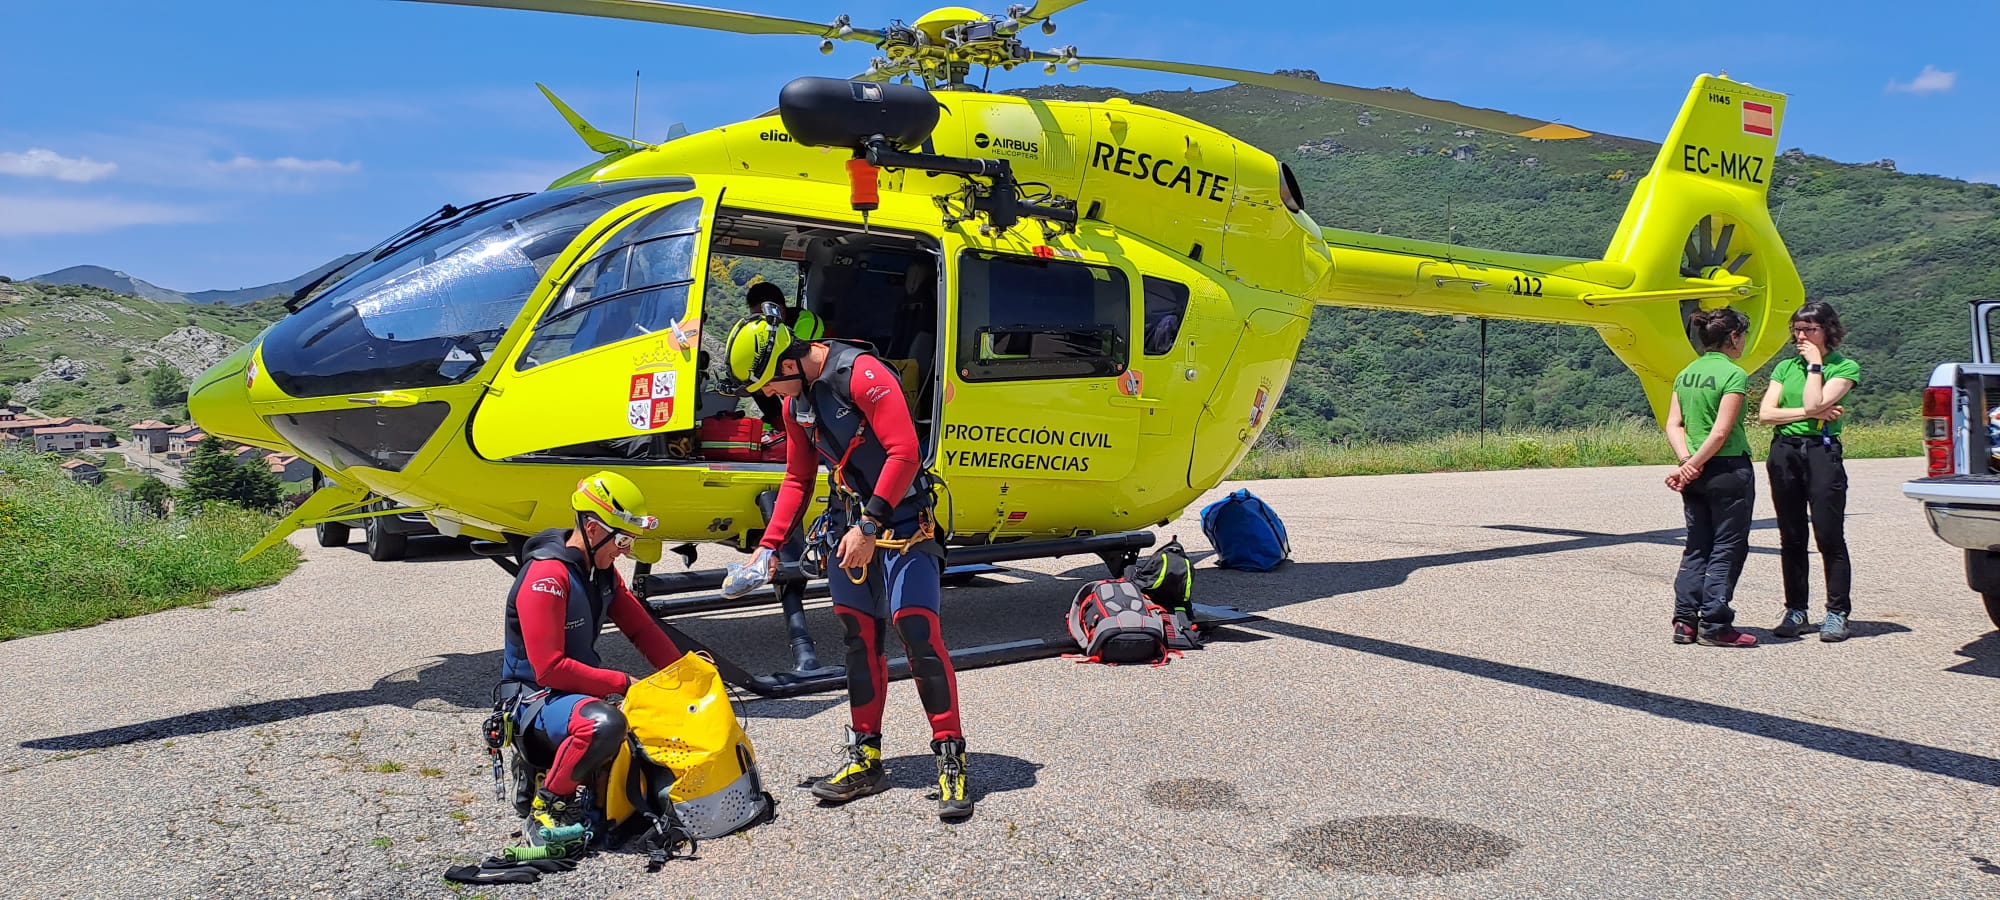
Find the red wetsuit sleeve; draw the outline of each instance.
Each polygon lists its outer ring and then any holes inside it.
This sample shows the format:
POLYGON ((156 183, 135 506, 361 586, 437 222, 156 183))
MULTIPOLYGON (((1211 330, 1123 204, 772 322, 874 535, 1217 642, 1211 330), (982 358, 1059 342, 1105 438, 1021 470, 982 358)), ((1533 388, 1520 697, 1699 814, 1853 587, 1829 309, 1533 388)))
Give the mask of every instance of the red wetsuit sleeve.
POLYGON ((656 669, 663 668, 680 658, 681 654, 668 636, 620 577, 616 582, 615 592, 609 612, 620 631, 647 659, 656 669))
POLYGON ((622 672, 590 666, 567 656, 565 650, 565 627, 567 612, 568 592, 572 587, 567 568, 558 560, 533 560, 521 584, 515 603, 525 651, 533 667, 537 684, 556 691, 601 697, 625 691, 630 679, 622 672))
POLYGON ((798 423, 790 410, 791 399, 786 399, 784 408, 787 454, 786 475, 774 504, 772 516, 760 546, 776 551, 782 546, 808 501, 808 496, 816 481, 818 462, 815 449, 803 426, 798 423))
POLYGON ((861 414, 886 452, 886 461, 874 485, 876 506, 895 507, 902 499, 918 471, 920 450, 915 428, 895 371, 873 356, 862 355, 856 361, 851 378, 851 394, 861 414))

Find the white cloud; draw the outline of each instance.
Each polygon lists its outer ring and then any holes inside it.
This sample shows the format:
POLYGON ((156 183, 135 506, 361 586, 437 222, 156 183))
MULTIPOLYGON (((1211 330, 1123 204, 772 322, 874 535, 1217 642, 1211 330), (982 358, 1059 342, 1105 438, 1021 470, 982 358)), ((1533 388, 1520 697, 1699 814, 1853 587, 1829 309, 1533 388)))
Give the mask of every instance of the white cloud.
POLYGON ((239 155, 225 162, 211 162, 212 166, 220 169, 235 170, 269 170, 305 174, 355 173, 361 170, 360 161, 344 162, 328 159, 306 160, 288 156, 271 159, 260 159, 239 155))
POLYGON ((1886 89, 1890 93, 1902 92, 1920 94, 1940 93, 1951 90, 1955 85, 1957 73, 1941 71, 1932 65, 1926 65, 1917 77, 1908 83, 1891 80, 1886 89))
POLYGON ((0 174, 28 177, 44 177, 73 182, 90 182, 106 177, 118 168, 115 163, 100 162, 87 158, 66 158, 48 149, 34 148, 22 153, 0 153, 0 174))
POLYGON ((171 224, 201 221, 206 215, 194 208, 152 203, 125 201, 111 198, 83 199, 0 195, 0 236, 21 237, 44 235, 93 233, 134 226, 171 224))

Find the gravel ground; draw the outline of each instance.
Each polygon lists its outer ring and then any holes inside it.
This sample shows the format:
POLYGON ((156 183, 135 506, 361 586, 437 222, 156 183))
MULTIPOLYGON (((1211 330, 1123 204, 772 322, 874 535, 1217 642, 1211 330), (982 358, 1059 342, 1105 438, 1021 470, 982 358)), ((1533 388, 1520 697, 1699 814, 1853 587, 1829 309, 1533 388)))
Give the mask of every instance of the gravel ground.
MULTIPOLYGON (((1255 482, 1292 529, 1295 563, 1268 575, 1197 568, 1197 594, 1266 617, 1163 669, 1086 667, 1052 659, 961 673, 978 813, 963 825, 940 824, 923 790, 933 775, 920 705, 908 681, 890 688, 887 746, 895 789, 844 808, 819 808, 799 785, 827 768, 846 715, 841 694, 745 703, 766 778, 780 796, 779 819, 650 875, 636 856, 604 854, 536 885, 462 890, 492 896, 1427 896, 1990 896, 2000 893, 2000 765, 1990 727, 2000 716, 2000 639, 1963 583, 1958 552, 1937 541, 1898 488, 1916 460, 1851 461, 1850 537, 1857 575, 1856 637, 1843 644, 1779 640, 1749 651, 1672 645, 1667 634, 1681 513, 1659 467, 1255 482)), ((403 563, 371 564, 359 548, 319 549, 301 534, 308 561, 285 583, 212 603, 3 645, 0 780, 10 852, 0 864, 0 893, 22 896, 449 896, 440 872, 509 843, 513 822, 492 795, 478 730, 496 672, 504 573, 443 543, 403 563)), ((1075 556, 1032 565, 947 594, 947 635, 955 646, 1058 634, 1067 596, 1102 567, 1075 556)), ((768 671, 785 656, 776 615, 756 611, 683 619, 687 630, 768 671)), ((1763 503, 1738 601, 1741 623, 1765 637, 1781 606, 1775 527, 1763 503)), ((837 626, 822 605, 812 613, 824 656, 838 656, 837 626)), ((1173 527, 1193 553, 1207 550, 1192 513, 1173 527)), ((641 672, 636 654, 608 634, 612 661, 641 672)))

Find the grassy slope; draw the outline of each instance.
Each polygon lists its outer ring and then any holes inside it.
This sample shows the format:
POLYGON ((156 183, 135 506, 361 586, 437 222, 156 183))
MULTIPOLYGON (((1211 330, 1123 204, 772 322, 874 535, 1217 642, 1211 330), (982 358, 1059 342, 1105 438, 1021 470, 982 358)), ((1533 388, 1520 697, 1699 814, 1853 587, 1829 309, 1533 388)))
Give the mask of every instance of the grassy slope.
POLYGON ((148 417, 163 418, 181 416, 180 403, 158 407, 147 404, 143 376, 162 359, 156 341, 190 324, 240 342, 249 340, 283 313, 281 305, 268 301, 241 307, 204 306, 150 301, 97 288, 14 283, 0 285, 0 334, 12 334, 0 340, 0 384, 13 384, 31 379, 56 357, 66 356, 89 369, 85 377, 45 395, 33 406, 50 414, 75 416, 117 427, 148 417), (117 380, 121 368, 131 379, 121 385, 117 380))
POLYGON ((285 543, 245 563, 236 558, 275 524, 276 519, 217 505, 186 521, 154 519, 102 489, 78 485, 58 474, 52 461, 43 456, 0 450, 0 545, 7 549, 0 557, 0 640, 64 629, 210 600, 221 593, 274 583, 297 567, 298 550, 285 543))

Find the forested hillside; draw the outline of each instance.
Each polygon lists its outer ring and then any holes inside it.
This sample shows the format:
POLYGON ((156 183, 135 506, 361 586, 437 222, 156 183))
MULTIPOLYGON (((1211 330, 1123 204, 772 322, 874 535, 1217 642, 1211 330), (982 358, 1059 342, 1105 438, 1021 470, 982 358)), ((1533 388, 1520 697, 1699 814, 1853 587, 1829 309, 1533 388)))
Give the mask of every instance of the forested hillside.
MULTIPOLYGON (((1595 258, 1602 255, 1638 179, 1651 164, 1658 145, 1617 136, 1551 143, 1469 131, 1453 125, 1259 88, 1237 86, 1214 91, 1127 95, 1100 89, 1046 88, 1024 93, 1074 100, 1119 96, 1202 120, 1271 151, 1297 171, 1309 213, 1322 225, 1494 248, 1595 258)), ((2000 295, 2000 188, 1942 178, 1896 173, 1890 163, 1846 164, 1787 150, 1772 172, 1771 208, 1812 298, 1834 302, 1850 328, 1846 348, 1863 366, 1864 378, 1849 409, 1867 420, 1910 415, 1932 366, 1967 355, 1966 301, 2000 295)), ((1265 443, 1352 438, 1403 439, 1479 427, 1479 322, 1365 310, 1320 309, 1265 443)), ((1638 381, 1589 329, 1494 321, 1488 325, 1488 421, 1500 427, 1563 427, 1650 414, 1638 381)), ((1663 135, 1678 110, 1659 110, 1659 133, 1663 135)))

